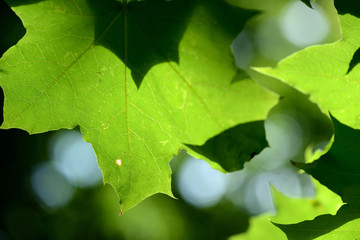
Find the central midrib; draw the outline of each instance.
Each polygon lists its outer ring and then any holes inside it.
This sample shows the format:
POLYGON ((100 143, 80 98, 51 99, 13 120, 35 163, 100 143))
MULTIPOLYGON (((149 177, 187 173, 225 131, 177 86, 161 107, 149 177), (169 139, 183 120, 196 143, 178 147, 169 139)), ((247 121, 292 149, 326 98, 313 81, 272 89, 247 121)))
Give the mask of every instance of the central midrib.
MULTIPOLYGON (((128 151, 129 171, 129 189, 128 193, 131 193, 132 181, 132 166, 130 136, 129 118, 128 109, 128 81, 127 74, 128 58, 127 54, 128 48, 127 50, 128 45, 127 40, 127 0, 124 0, 123 4, 122 13, 123 11, 124 37, 124 99, 126 120, 126 124, 128 151)), ((124 204, 124 210, 126 207, 126 202, 127 204, 126 200, 124 204)))

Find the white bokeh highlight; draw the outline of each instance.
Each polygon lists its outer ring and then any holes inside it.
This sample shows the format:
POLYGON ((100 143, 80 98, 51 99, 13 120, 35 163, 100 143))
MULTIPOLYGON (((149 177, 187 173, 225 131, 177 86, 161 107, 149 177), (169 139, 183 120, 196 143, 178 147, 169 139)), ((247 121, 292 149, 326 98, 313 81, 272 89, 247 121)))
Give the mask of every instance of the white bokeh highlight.
POLYGON ((102 182, 102 173, 97 163, 96 156, 90 144, 84 141, 80 132, 75 130, 64 131, 57 134, 51 139, 50 144, 51 160, 40 164, 35 167, 32 172, 31 179, 32 189, 36 196, 43 205, 50 209, 57 209, 67 204, 72 198, 77 188, 86 188, 98 185, 102 182))
POLYGON ((210 167, 210 165, 204 161, 200 160, 190 157, 187 158, 181 167, 179 171, 177 180, 178 186, 180 193, 185 200, 189 203, 197 207, 202 208, 211 207, 217 204, 221 199, 225 195, 228 183, 228 179, 226 175, 210 167))
POLYGON ((329 33, 330 29, 330 25, 326 17, 321 9, 315 4, 313 4, 314 9, 309 8, 303 3, 299 1, 295 1, 297 2, 292 2, 284 8, 284 11, 280 19, 280 28, 285 38, 290 42, 295 45, 300 47, 304 47, 320 43, 326 38, 329 33))
POLYGON ((53 156, 53 160, 56 166, 61 173, 63 173, 73 186, 84 188, 93 186, 99 184, 102 180, 102 176, 101 171, 97 163, 96 156, 92 148, 91 144, 85 142, 82 137, 81 133, 77 131, 67 131, 62 133, 53 140, 52 150, 53 156))
POLYGON ((33 190, 36 195, 42 204, 49 208, 56 209, 61 207, 65 205, 70 201, 73 196, 75 190, 65 177, 58 171, 54 165, 48 162, 46 162, 36 166, 32 171, 31 182, 33 190))

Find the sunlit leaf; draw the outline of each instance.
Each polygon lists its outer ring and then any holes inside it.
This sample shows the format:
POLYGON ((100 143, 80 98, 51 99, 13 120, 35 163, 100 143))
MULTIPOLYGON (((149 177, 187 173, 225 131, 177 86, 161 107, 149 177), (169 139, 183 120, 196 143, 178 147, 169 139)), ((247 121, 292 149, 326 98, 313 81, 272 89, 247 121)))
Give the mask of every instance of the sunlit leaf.
POLYGON ((5 96, 3 129, 18 128, 34 133, 79 126, 85 139, 93 145, 106 183, 111 184, 119 195, 122 211, 126 211, 148 196, 159 192, 171 195, 169 160, 186 144, 202 145, 210 138, 238 124, 265 119, 269 109, 276 103, 277 98, 249 79, 233 82, 237 74, 230 45, 245 23, 255 13, 235 8, 220 0, 169 1, 161 0, 133 1, 129 3, 109 0, 49 1, 8 1, 27 29, 26 35, 17 45, 6 52, 0 62, 0 83, 5 96))
POLYGON ((360 65, 351 66, 352 59, 360 46, 360 32, 359 34, 360 19, 348 14, 339 16, 342 31, 343 39, 331 44, 310 47, 304 50, 300 51, 281 61, 276 68, 257 68, 258 71, 281 80, 296 88, 306 94, 310 95, 310 99, 317 104, 326 114, 329 110, 333 116, 343 123, 354 128, 360 128, 360 65))

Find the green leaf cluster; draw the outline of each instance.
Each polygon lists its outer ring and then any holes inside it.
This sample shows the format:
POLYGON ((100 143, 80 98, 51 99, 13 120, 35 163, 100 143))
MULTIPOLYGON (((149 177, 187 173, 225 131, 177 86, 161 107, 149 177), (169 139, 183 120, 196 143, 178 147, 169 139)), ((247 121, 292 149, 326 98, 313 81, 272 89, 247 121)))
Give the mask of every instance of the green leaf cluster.
MULTIPOLYGON (((142 1, 52 0, 41 1, 23 0, 6 0, 8 4, 20 18, 26 30, 26 35, 0 58, 0 84, 5 96, 2 129, 19 128, 32 134, 79 127, 86 141, 91 143, 96 153, 104 181, 112 186, 118 195, 122 213, 130 209, 146 198, 159 192, 172 196, 170 160, 183 148, 193 156, 204 159, 213 167, 225 173, 240 170, 267 146, 264 123, 270 111, 278 102, 279 94, 260 85, 254 71, 280 81, 297 94, 306 97, 333 121, 334 137, 320 157, 312 163, 292 162, 315 179, 318 194, 315 199, 293 200, 273 191, 278 213, 268 221, 269 214, 253 218, 248 232, 233 239, 262 239, 264 229, 275 238, 302 239, 357 239, 360 235, 360 151, 360 69, 359 65, 360 33, 359 5, 350 1, 335 1, 343 38, 333 43, 308 47, 280 61, 276 67, 258 67, 246 70, 247 75, 237 67, 230 47, 233 41, 252 17, 261 13, 235 6, 236 1, 214 0, 146 0, 142 1), (346 203, 339 209, 341 202, 335 193, 346 203)), ((301 1, 310 6, 311 1, 301 1)))
POLYGON ((348 1, 336 1, 335 5, 343 15, 339 15, 340 24, 342 32, 342 39, 334 43, 310 47, 296 53, 280 62, 276 68, 257 68, 258 71, 278 79, 308 95, 311 101, 315 102, 325 114, 331 113, 331 117, 335 130, 333 142, 329 151, 311 164, 295 163, 296 166, 304 170, 341 197, 346 204, 341 207, 335 215, 328 214, 320 215, 313 219, 291 224, 278 223, 274 224, 287 234, 288 239, 356 239, 360 236, 359 219, 359 186, 360 182, 359 173, 360 169, 359 162, 359 117, 359 81, 358 50, 360 46, 358 30, 360 26, 360 20, 358 16, 358 4, 353 5, 348 1))

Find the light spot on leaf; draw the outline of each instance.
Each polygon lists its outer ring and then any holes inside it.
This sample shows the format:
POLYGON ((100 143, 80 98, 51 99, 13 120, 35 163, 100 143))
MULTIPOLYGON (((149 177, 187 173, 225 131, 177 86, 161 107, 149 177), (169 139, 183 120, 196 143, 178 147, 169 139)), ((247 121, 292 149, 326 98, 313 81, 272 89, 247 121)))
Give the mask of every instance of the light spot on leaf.
POLYGON ((122 161, 119 159, 118 159, 115 161, 118 166, 120 167, 122 165, 122 161))

